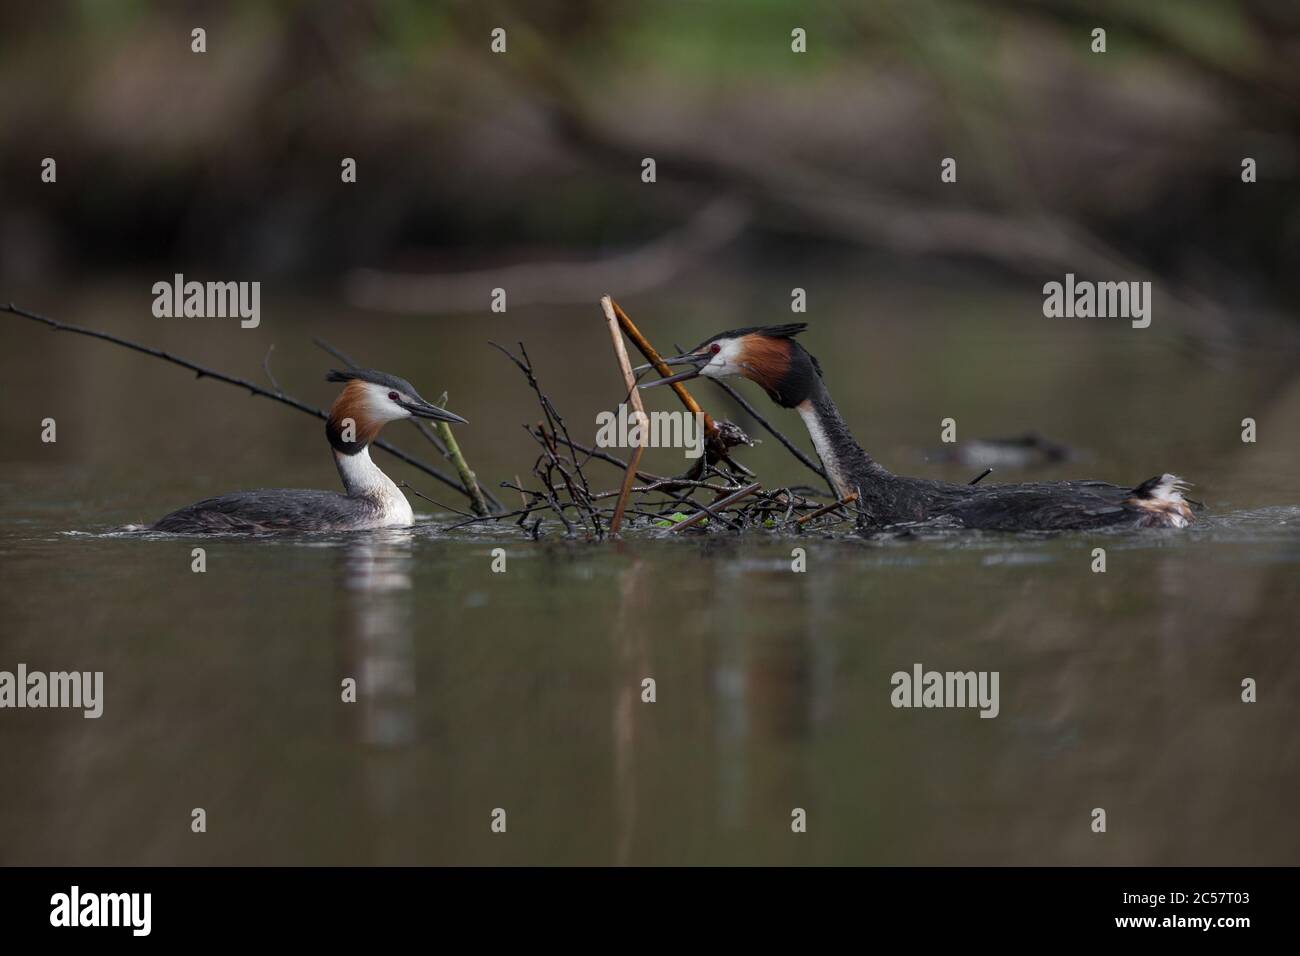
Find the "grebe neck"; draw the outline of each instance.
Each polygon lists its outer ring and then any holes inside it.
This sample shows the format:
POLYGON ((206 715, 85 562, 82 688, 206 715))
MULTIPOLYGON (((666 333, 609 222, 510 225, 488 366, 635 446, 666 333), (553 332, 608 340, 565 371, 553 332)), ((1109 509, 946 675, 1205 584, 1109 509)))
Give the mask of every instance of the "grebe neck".
POLYGON ((854 438, 825 386, 819 380, 812 394, 796 406, 823 465, 830 477, 836 493, 842 498, 856 490, 864 500, 873 497, 873 488, 881 483, 893 479, 893 475, 871 457, 854 438))
POLYGON ((409 503, 398 487, 371 459, 367 445, 350 454, 334 449, 333 453, 338 471, 347 495, 352 498, 362 498, 373 501, 388 523, 408 525, 413 522, 413 512, 409 503))

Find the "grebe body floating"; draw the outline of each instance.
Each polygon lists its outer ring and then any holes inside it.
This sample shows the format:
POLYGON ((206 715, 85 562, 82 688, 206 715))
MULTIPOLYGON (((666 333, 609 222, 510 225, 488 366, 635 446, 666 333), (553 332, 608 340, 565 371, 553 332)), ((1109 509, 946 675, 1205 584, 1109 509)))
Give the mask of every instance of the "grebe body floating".
POLYGON ((808 327, 803 323, 741 329, 719 333, 682 355, 666 360, 667 364, 687 366, 684 371, 640 386, 648 388, 701 376, 714 378, 743 377, 759 384, 778 405, 798 411, 836 491, 842 498, 854 492, 868 525, 875 528, 940 519, 964 528, 1003 531, 1085 530, 1124 527, 1186 527, 1193 519, 1191 503, 1182 495, 1188 485, 1174 474, 1163 473, 1130 488, 1094 480, 968 485, 894 475, 871 457, 853 437, 825 385, 819 362, 793 338, 808 327))

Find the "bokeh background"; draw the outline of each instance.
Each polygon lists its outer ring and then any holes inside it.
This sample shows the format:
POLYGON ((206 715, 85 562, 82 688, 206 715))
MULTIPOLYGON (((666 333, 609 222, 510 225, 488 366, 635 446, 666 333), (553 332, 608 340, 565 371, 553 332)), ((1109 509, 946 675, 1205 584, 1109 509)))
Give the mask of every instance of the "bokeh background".
MULTIPOLYGON (((525 343, 547 390, 579 434, 623 396, 597 299, 610 292, 662 349, 736 326, 807 319, 806 342, 860 441, 892 470, 965 481, 980 469, 936 457, 941 418, 956 418, 960 441, 1039 432, 1074 449, 1074 459, 990 478, 1094 477, 1131 484, 1166 470, 1191 478, 1210 515, 1192 534, 1115 539, 1106 576, 1087 570, 1096 540, 978 538, 891 546, 809 536, 809 575, 788 574, 789 541, 534 545, 507 529, 448 532, 436 511, 417 531, 368 539, 211 543, 207 575, 190 573, 190 545, 102 536, 209 494, 255 486, 333 487, 335 478, 317 422, 150 359, 0 313, 1 667, 104 669, 109 701, 99 722, 57 712, 0 713, 0 746, 14 770, 0 797, 0 862, 1296 863, 1296 715, 1300 290, 1300 7, 1286 0, 745 2, 49 2, 0 8, 0 301, 147 343, 323 404, 332 398, 316 337, 402 377, 470 419, 459 441, 487 485, 529 472, 536 405, 522 377, 486 342, 525 343), (888 675, 916 661, 942 669, 1002 669, 1002 717, 892 711, 888 675), (1043 318, 1041 287, 1065 275, 1154 283, 1153 324, 1043 318), (193 280, 262 281, 262 323, 153 317, 151 285, 178 272, 193 280), (338 680, 362 675, 364 702, 340 714, 338 680), (1257 706, 1238 702, 1242 677, 1267 678, 1257 706), (1086 829, 1094 805, 1113 810, 1105 839, 1086 829), (191 807, 210 809, 208 840, 189 834, 191 807), (491 576, 489 549, 508 546, 512 571, 491 576), (488 813, 510 809, 510 837, 489 834, 488 813), (789 834, 793 806, 811 811, 807 838, 789 834), (639 703, 641 677, 658 677, 660 703, 639 703), (42 158, 57 158, 58 183, 40 182, 42 158), (488 311, 492 288, 507 289, 508 312, 488 311), (58 443, 39 441, 42 418, 57 419, 58 443), (808 313, 790 315, 794 287, 807 290, 808 313), (940 182, 942 158, 957 159, 958 182, 940 182), (357 160, 357 183, 340 182, 342 158, 357 160), (1242 158, 1257 160, 1258 183, 1241 182, 1242 158), (793 28, 807 30, 807 53, 790 52, 793 28), (657 160, 657 183, 641 182, 642 158, 657 160), (1107 53, 1090 52, 1094 27, 1107 30, 1107 53), (207 53, 190 52, 193 28, 206 29, 207 53), (1244 417, 1258 422, 1258 442, 1240 441, 1244 417)), ((740 456, 771 487, 809 476, 771 440, 740 456)), ((721 392, 697 389, 707 409, 762 434, 721 392)), ((394 476, 459 507, 452 493, 377 455, 394 476)), ((773 421, 809 448, 797 418, 774 410, 773 421)), ((646 467, 674 471, 674 452, 650 452, 646 467)), ((417 435, 387 436, 425 454, 417 435)))

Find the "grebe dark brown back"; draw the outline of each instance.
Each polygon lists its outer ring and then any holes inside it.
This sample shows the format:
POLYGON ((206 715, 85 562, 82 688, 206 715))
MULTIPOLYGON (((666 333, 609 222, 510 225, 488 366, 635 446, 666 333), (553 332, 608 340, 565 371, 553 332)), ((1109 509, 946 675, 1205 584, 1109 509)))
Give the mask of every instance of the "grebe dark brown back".
POLYGON ((410 504, 394 482, 372 462, 367 448, 387 422, 413 417, 466 424, 466 419, 428 403, 406 380, 373 369, 330 370, 326 380, 346 384, 331 407, 326 424, 326 432, 346 494, 312 490, 278 489, 239 492, 206 499, 171 513, 149 526, 147 530, 176 533, 243 533, 335 531, 411 526, 414 516, 410 504))
POLYGON ((710 338, 694 349, 666 361, 671 365, 688 365, 686 371, 642 385, 642 389, 700 376, 719 378, 741 376, 759 384, 778 405, 798 411, 837 493, 842 497, 855 492, 868 525, 876 528, 946 518, 965 528, 992 530, 1083 530, 1117 527, 1186 527, 1193 519, 1191 507, 1182 494, 1187 485, 1173 474, 1161 474, 1131 489, 1094 480, 999 484, 959 484, 894 475, 873 459, 854 439, 824 384, 821 366, 793 337, 807 328, 805 323, 728 330, 710 338))

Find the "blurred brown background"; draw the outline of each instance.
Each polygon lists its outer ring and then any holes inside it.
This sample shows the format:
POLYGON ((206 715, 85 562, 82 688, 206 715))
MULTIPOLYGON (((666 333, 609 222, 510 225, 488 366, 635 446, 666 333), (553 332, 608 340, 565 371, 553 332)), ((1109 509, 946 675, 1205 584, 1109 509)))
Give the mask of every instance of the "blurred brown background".
MULTIPOLYGON (((1300 99, 1300 8, 1285 0, 1143 4, 999 0, 886 0, 872 3, 554 2, 93 3, 59 0, 0 12, 0 181, 4 188, 0 272, 9 285, 165 263, 336 284, 361 304, 421 312, 478 309, 484 297, 451 282, 385 283, 353 270, 442 273, 533 263, 607 263, 599 278, 624 292, 665 282, 730 250, 752 263, 868 252, 892 260, 956 259, 993 274, 1119 273, 1154 277, 1191 310, 1184 322, 1198 335, 1250 330, 1296 305, 1300 99), (58 187, 42 186, 38 177, 42 157, 58 158, 58 187), (642 157, 656 157, 659 183, 647 188, 638 174, 642 157), (939 160, 958 159, 958 185, 939 183, 939 160), (358 160, 358 184, 340 184, 341 157, 358 160), (1260 182, 1244 186, 1239 162, 1256 158, 1260 182), (190 52, 191 28, 207 30, 207 54, 190 52), (1091 29, 1106 28, 1108 52, 1090 53, 1091 29), (807 30, 807 54, 791 53, 793 28, 807 30), (493 28, 506 29, 507 53, 490 52, 493 28)), ((514 300, 590 300, 590 272, 561 269, 530 275, 514 300)))

